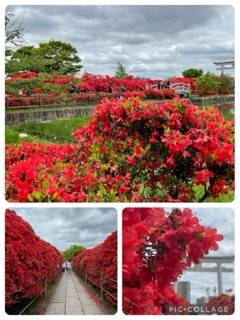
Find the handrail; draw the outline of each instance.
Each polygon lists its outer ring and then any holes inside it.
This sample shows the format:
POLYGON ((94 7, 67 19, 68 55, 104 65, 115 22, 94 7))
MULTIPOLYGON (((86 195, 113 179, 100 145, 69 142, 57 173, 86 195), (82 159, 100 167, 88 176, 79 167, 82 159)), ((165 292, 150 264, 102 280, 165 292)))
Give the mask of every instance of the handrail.
MULTIPOLYGON (((117 301, 117 294, 116 296, 114 295, 104 287, 104 283, 103 279, 106 280, 108 280, 114 283, 117 283, 117 281, 111 278, 107 277, 103 277, 103 275, 100 271, 99 273, 100 277, 100 282, 99 286, 97 286, 100 290, 100 296, 102 301, 104 301, 104 292, 114 300, 117 301)), ((83 275, 86 283, 88 281, 96 286, 96 284, 92 283, 90 279, 88 277, 87 271, 86 269, 83 275)), ((115 289, 117 292, 117 288, 112 288, 115 289)))
POLYGON ((5 96, 5 104, 7 109, 35 108, 48 106, 61 105, 72 105, 89 104, 92 102, 101 100, 101 98, 106 97, 112 98, 113 97, 119 97, 120 94, 116 93, 108 93, 101 92, 97 93, 84 93, 62 96, 61 95, 57 96, 44 94, 39 94, 31 96, 13 96, 9 95, 5 96), (13 101, 26 102, 31 100, 34 101, 34 104, 9 106, 12 100, 13 101), (52 103, 44 103, 44 98, 48 98, 52 100, 52 103), (66 99, 61 100, 61 97, 66 99), (79 101, 80 97, 81 98, 83 99, 79 101))
MULTIPOLYGON (((46 290, 48 285, 47 278, 47 276, 45 280, 45 285, 42 291, 30 301, 30 303, 21 310, 18 314, 19 315, 23 314, 23 312, 27 310, 37 299, 38 298, 44 293, 45 297, 46 295, 46 290)), ((22 291, 21 289, 20 291, 22 291)))

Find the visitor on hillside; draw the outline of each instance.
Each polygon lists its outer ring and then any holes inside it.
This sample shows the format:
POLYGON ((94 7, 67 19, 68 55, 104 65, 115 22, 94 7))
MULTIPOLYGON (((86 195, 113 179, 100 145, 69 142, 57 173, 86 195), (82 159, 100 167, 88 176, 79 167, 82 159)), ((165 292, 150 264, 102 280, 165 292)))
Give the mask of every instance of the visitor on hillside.
POLYGON ((66 268, 66 262, 63 262, 62 267, 62 272, 65 272, 66 268))
POLYGON ((162 87, 161 82, 159 80, 157 84, 157 89, 161 89, 162 87))
POLYGON ((76 86, 72 84, 70 88, 68 89, 68 93, 72 94, 76 92, 76 86))
POLYGON ((69 261, 67 261, 66 264, 66 266, 68 274, 71 274, 72 268, 71 262, 69 261))
POLYGON ((111 93, 113 92, 112 85, 110 83, 109 87, 108 92, 111 93))
POLYGON ((75 92, 79 94, 80 92, 81 94, 81 88, 79 87, 77 87, 75 91, 75 92))
POLYGON ((121 83, 119 90, 120 98, 123 98, 123 93, 127 92, 126 91, 126 87, 122 84, 121 83))

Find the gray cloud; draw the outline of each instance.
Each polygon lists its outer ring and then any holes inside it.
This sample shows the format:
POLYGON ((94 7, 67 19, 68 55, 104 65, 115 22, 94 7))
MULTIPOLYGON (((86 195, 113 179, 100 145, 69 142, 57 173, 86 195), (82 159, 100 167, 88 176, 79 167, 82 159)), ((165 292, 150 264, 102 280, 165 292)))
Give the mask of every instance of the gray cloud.
POLYGON ((117 229, 117 213, 115 209, 107 208, 18 208, 14 210, 26 221, 30 223, 37 235, 56 246, 60 250, 66 249, 74 244, 79 244, 88 247, 93 247, 102 241, 113 231, 117 229))
POLYGON ((182 70, 193 66, 202 68, 206 71, 215 71, 213 60, 233 59, 234 55, 234 9, 230 6, 113 6, 101 6, 11 6, 10 8, 16 15, 24 16, 26 33, 25 38, 26 44, 34 44, 51 39, 56 39, 72 43, 78 50, 84 66, 84 71, 100 74, 113 74, 118 61, 122 62, 129 73, 139 76, 162 78, 173 75, 180 75, 182 70))

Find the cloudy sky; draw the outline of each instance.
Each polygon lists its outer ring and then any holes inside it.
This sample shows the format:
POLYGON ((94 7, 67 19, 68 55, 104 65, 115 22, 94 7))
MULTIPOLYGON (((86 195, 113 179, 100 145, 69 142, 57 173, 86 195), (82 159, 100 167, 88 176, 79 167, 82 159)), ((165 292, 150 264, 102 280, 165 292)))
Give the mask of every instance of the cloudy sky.
POLYGON ((19 216, 23 217, 25 221, 29 222, 37 235, 54 245, 60 250, 66 249, 75 244, 83 245, 85 247, 93 247, 102 241, 113 231, 117 229, 117 213, 115 209, 107 208, 49 208, 19 208, 14 209, 19 216))
POLYGON ((207 71, 215 71, 213 61, 234 59, 234 9, 230 6, 219 6, 213 5, 211 6, 11 6, 10 9, 18 16, 24 17, 25 37, 25 44, 29 45, 53 39, 69 42, 76 47, 83 63, 83 71, 99 74, 114 74, 117 62, 121 62, 126 68, 128 73, 143 77, 162 78, 175 75, 180 75, 182 70, 191 67, 199 67, 207 71))
MULTIPOLYGON (((210 252, 209 256, 225 256, 234 255, 234 213, 232 209, 226 208, 215 208, 199 209, 194 209, 194 210, 202 223, 207 226, 217 228, 219 232, 224 236, 224 240, 219 243, 219 250, 217 251, 210 252)), ((196 299, 206 295, 206 289, 209 288, 210 290, 210 295, 213 294, 214 287, 218 286, 217 285, 217 274, 213 273, 209 273, 185 272, 181 279, 183 281, 191 281, 191 302, 196 302, 196 299)), ((223 290, 234 289, 234 273, 223 273, 223 290)), ((234 267, 230 264, 227 264, 226 267, 234 267)), ((208 264, 209 268, 210 267, 214 266, 208 264)))

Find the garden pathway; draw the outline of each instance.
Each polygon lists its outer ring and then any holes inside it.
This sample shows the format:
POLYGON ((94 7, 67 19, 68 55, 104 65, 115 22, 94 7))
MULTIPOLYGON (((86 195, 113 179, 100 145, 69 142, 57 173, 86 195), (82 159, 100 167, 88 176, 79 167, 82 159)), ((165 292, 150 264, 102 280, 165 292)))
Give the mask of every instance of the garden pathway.
POLYGON ((81 283, 77 275, 73 271, 72 274, 63 274, 59 282, 56 287, 55 291, 50 299, 50 302, 46 310, 45 315, 100 315, 104 314, 103 310, 99 304, 90 296, 87 290, 81 283))

